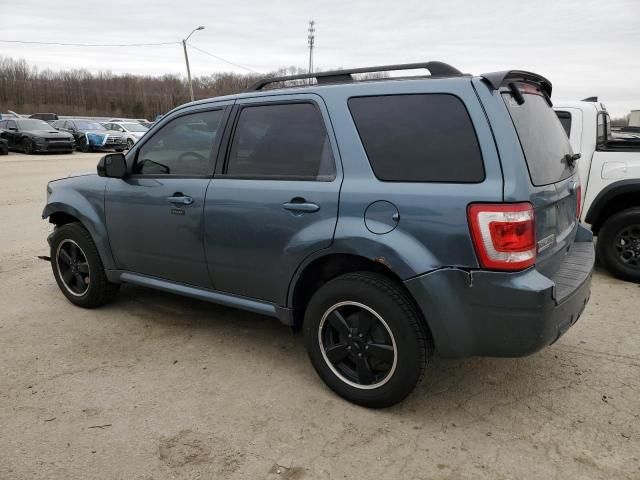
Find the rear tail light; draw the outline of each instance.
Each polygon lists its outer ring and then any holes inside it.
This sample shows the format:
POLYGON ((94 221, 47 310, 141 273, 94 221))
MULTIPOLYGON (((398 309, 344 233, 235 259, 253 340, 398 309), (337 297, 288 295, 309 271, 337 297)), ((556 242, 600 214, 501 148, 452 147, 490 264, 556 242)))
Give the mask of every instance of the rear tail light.
POLYGON ((581 191, 581 187, 579 184, 576 189, 576 194, 577 206, 576 211, 577 219, 580 220, 581 214, 581 195, 582 195, 581 191))
POLYGON ((475 249, 482 267, 493 270, 516 271, 525 269, 535 264, 536 258, 535 223, 534 213, 531 203, 516 203, 514 204, 473 204, 468 207, 468 219, 475 249))

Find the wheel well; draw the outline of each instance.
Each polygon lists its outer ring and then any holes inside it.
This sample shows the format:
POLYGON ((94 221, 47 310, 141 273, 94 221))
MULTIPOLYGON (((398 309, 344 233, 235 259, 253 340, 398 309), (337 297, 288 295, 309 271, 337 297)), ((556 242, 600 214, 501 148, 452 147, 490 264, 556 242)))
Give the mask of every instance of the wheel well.
POLYGON ((64 212, 53 212, 49 217, 49 222, 57 226, 61 226, 70 223, 79 222, 81 221, 74 216, 64 212))
POLYGON ((306 267, 298 279, 294 288, 292 300, 293 318, 293 327, 297 329, 302 325, 305 309, 314 292, 321 286, 336 277, 349 273, 361 271, 367 271, 381 274, 394 281, 404 289, 413 302, 413 298, 404 285, 401 279, 386 265, 380 261, 376 261, 360 256, 348 254, 333 254, 316 259, 306 267))
POLYGON ((597 235, 603 224, 612 216, 626 209, 640 206, 639 195, 640 197, 640 192, 636 191, 628 192, 617 195, 607 202, 601 209, 594 221, 591 228, 592 228, 593 233, 597 235))

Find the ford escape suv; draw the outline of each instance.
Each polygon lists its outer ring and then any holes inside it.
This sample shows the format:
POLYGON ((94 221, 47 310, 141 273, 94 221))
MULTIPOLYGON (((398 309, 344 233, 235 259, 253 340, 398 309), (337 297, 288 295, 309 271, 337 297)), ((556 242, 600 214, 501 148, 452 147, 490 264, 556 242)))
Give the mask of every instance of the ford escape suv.
POLYGON ((391 406, 407 396, 422 377, 434 352, 446 357, 528 355, 556 341, 577 320, 589 299, 594 253, 591 233, 578 222, 581 189, 575 166, 577 158, 551 105, 551 82, 538 75, 520 70, 470 76, 438 61, 264 79, 241 94, 193 102, 167 113, 127 154, 108 154, 99 161, 97 173, 49 182, 43 216, 56 226, 49 238, 53 274, 63 294, 75 305, 91 308, 112 300, 121 283, 135 284, 272 316, 303 332, 308 355, 319 376, 331 389, 350 401, 370 407, 391 406), (430 76, 357 80, 354 74, 416 68, 429 70, 430 76))

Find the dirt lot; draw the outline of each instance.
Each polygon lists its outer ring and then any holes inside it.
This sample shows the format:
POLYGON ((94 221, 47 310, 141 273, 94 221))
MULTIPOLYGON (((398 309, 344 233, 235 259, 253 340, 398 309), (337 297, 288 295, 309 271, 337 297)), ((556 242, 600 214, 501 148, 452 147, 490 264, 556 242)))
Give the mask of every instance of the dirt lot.
POLYGON ((47 180, 74 172, 94 170, 98 155, 28 156, 13 153, 0 161, 0 479, 159 479, 172 478, 291 479, 342 478, 517 479, 640 478, 640 286, 615 280, 600 271, 595 276, 591 302, 579 323, 555 345, 527 359, 438 360, 417 391, 399 407, 373 412, 347 403, 330 392, 316 376, 306 357, 300 337, 272 319, 135 287, 124 287, 116 302, 96 311, 77 309, 64 298, 54 283, 49 264, 35 257, 48 253, 45 239, 51 226, 40 219, 47 180))

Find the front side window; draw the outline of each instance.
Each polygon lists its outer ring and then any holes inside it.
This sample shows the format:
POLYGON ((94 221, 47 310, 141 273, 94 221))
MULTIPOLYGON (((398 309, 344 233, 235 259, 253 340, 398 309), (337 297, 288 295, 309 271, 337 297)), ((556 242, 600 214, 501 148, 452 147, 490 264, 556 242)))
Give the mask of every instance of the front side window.
POLYGON ((139 149, 134 167, 134 174, 157 175, 206 176, 212 174, 215 153, 213 148, 223 119, 223 109, 185 115, 177 118, 164 126, 139 149))
POLYGON ((484 180, 484 165, 479 145, 471 119, 462 101, 453 95, 445 94, 410 94, 400 95, 357 97, 349 99, 348 105, 371 166, 377 178, 384 181, 409 182, 431 182, 476 183, 484 180))
POLYGON ((267 179, 332 181, 335 177, 335 162, 326 128, 321 113, 313 103, 291 103, 287 104, 261 105, 244 107, 240 113, 231 145, 227 165, 226 174, 237 178, 260 178, 267 179))

